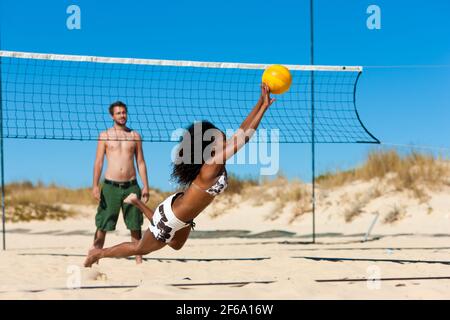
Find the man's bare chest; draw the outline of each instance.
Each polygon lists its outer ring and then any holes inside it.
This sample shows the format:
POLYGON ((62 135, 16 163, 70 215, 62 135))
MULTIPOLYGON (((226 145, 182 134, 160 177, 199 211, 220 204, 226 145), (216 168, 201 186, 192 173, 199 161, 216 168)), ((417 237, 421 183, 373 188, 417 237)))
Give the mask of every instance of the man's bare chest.
POLYGON ((106 152, 109 153, 119 153, 132 154, 135 152, 136 146, 136 142, 134 141, 107 141, 106 144, 106 152))

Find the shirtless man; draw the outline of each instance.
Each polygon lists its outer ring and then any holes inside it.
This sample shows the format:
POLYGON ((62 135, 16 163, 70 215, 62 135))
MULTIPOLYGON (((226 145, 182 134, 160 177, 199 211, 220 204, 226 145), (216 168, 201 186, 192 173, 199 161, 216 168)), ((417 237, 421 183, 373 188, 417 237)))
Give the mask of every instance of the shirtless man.
MULTIPOLYGON (((118 101, 110 104, 109 111, 114 122, 113 127, 99 134, 98 143, 94 167, 93 186, 92 193, 99 202, 96 217, 96 231, 93 246, 95 248, 103 248, 107 231, 114 231, 121 208, 127 228, 131 233, 132 242, 138 243, 141 238, 141 227, 143 223, 143 215, 137 208, 122 201, 130 194, 135 193, 146 203, 149 197, 147 171, 144 158, 141 138, 139 134, 126 126, 127 118, 127 107, 123 102, 118 101), (105 174, 104 184, 100 192, 99 183, 105 155, 106 155, 108 165, 105 174), (134 157, 143 185, 142 193, 137 183, 134 157)), ((136 256, 136 263, 142 263, 142 256, 136 256)))

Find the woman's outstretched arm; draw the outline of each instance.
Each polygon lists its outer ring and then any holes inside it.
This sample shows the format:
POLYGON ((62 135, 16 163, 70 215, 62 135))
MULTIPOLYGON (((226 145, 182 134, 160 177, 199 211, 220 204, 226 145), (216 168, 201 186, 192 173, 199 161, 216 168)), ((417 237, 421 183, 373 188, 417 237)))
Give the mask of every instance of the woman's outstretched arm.
POLYGON ((253 109, 242 123, 240 127, 231 138, 227 140, 224 149, 216 152, 215 156, 212 158, 210 163, 222 164, 231 157, 250 140, 261 121, 269 106, 276 100, 270 97, 270 89, 264 82, 261 86, 261 95, 257 103, 253 109))
MULTIPOLYGON (((255 117, 263 102, 264 96, 261 94, 256 104, 252 110, 248 115, 245 120, 241 123, 240 128, 240 129, 244 130, 244 131, 248 129, 252 119, 255 117)), ((260 87, 262 92, 263 88, 264 83, 261 83, 260 87)))

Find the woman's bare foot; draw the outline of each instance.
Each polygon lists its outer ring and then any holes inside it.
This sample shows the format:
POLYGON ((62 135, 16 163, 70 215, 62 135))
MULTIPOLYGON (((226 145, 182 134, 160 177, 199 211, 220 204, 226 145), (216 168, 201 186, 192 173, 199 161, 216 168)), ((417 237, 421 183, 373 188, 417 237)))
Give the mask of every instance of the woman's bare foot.
POLYGON ((142 256, 141 255, 137 255, 135 256, 136 264, 142 264, 143 260, 142 256))
POLYGON ((130 204, 134 204, 138 199, 137 195, 134 193, 132 193, 128 195, 123 201, 125 203, 130 204))
MULTIPOLYGON (((91 249, 89 249, 89 253, 90 251, 90 250, 95 249, 99 249, 97 247, 93 246, 92 245, 91 249)), ((99 260, 98 259, 95 263, 98 265, 99 264, 99 260)), ((101 247, 100 249, 102 249, 101 247)))
POLYGON ((101 258, 102 249, 94 248, 90 250, 89 249, 88 255, 85 260, 84 265, 85 267, 89 267, 89 268, 101 258))

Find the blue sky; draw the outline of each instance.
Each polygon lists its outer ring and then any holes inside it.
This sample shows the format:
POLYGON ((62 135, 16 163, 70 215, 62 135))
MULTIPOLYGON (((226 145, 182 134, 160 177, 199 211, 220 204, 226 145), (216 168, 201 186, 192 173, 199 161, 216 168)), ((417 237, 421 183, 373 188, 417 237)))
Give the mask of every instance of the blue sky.
MULTIPOLYGON (((103 1, 71 0, 40 1, 2 0, 0 4, 1 48, 7 50, 165 59, 297 64, 309 64, 309 0, 247 1, 176 0, 168 1, 103 1), (81 9, 82 29, 69 31, 66 27, 66 7, 76 3, 81 9)), ((375 66, 386 65, 450 65, 450 2, 446 0, 419 1, 415 0, 315 0, 315 63, 322 64, 375 66), (381 8, 381 30, 369 30, 366 26, 366 8, 374 3, 381 8)), ((358 109, 364 124, 377 138, 386 143, 426 145, 450 149, 450 127, 447 122, 450 117, 450 68, 374 68, 366 67, 360 80, 357 97, 358 109)), ((52 182, 72 187, 90 186, 96 144, 92 142, 72 142, 5 139, 5 178, 7 182, 21 180, 52 182)), ((317 173, 338 168, 344 169, 360 164, 369 150, 388 146, 326 144, 317 146, 317 173)), ((144 147, 151 185, 164 189, 172 188, 169 182, 171 143, 145 143, 144 147)), ((310 145, 281 144, 280 165, 282 172, 291 178, 310 179, 310 145)), ((259 166, 233 165, 229 170, 241 175, 258 176, 259 166)))

